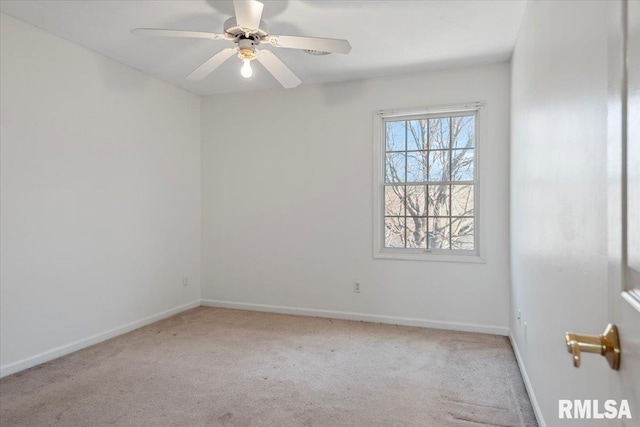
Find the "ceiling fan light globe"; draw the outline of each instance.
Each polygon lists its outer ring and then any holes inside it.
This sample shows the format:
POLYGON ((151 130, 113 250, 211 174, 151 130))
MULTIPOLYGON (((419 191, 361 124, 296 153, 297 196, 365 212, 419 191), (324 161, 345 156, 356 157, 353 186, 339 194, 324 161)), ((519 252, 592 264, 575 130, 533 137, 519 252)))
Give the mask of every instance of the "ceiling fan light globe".
POLYGON ((241 73, 242 77, 246 78, 250 78, 253 74, 252 69, 250 64, 250 60, 247 59, 243 61, 243 65, 241 68, 241 73))

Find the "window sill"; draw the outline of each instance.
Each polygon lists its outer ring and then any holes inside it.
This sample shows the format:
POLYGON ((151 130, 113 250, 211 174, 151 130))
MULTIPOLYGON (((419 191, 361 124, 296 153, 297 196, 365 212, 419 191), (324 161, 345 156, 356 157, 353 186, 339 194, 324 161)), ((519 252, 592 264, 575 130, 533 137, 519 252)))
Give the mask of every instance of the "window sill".
POLYGON ((474 263, 479 264, 486 264, 486 260, 476 253, 468 254, 453 254, 426 252, 410 252, 390 251, 378 251, 374 253, 374 259, 408 260, 417 261, 444 262, 474 263))

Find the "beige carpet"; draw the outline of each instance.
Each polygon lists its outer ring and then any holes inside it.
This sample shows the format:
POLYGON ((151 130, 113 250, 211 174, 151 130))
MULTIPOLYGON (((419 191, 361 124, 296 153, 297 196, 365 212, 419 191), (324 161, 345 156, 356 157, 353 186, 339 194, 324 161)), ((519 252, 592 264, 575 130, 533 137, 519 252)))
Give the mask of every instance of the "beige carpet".
POLYGON ((536 426, 535 419, 509 343, 505 337, 428 329, 200 307, 45 364, 0 380, 0 424, 4 426, 296 426, 536 426))

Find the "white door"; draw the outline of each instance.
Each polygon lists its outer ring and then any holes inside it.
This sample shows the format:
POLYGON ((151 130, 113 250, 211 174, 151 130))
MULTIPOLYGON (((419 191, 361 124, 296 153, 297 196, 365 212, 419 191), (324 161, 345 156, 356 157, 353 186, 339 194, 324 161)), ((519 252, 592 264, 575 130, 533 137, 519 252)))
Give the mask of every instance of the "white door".
POLYGON ((619 402, 625 398, 628 402, 633 418, 614 421, 613 426, 640 427, 640 2, 633 0, 621 0, 614 9, 611 21, 609 71, 610 78, 609 91, 609 231, 609 287, 610 291, 609 312, 610 322, 617 325, 620 337, 621 357, 619 371, 611 371, 611 396, 619 402))

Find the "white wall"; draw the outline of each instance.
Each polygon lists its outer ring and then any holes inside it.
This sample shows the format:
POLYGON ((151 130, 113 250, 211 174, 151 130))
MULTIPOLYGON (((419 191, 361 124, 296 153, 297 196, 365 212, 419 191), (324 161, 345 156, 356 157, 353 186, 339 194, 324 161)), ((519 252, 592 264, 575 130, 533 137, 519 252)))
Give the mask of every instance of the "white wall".
MULTIPOLYGON (((607 2, 587 1, 558 2, 534 1, 529 4, 512 60, 511 209, 512 333, 537 401, 538 409, 548 426, 560 425, 558 418, 558 399, 605 399, 608 367, 601 357, 585 356, 580 369, 575 369, 564 345, 564 331, 598 334, 606 327, 607 293, 606 144, 607 90, 607 2), (527 340, 524 339, 524 321, 528 324, 527 340), (517 310, 522 311, 522 322, 516 320, 517 310)), ((590 425, 584 419, 579 425, 590 425)))
POLYGON ((2 376, 134 327, 149 318, 200 299, 200 98, 2 14, 0 41, 1 111, 1 354, 2 376), (183 288, 182 277, 188 272, 192 285, 183 288))
POLYGON ((506 333, 508 322, 508 160, 510 70, 508 63, 476 67, 283 90, 205 97, 202 106, 203 232, 203 298, 207 304, 348 317, 343 313, 328 313, 323 310, 357 313, 356 318, 506 333), (470 102, 484 101, 480 138, 483 233, 485 264, 473 264, 372 259, 372 185, 373 116, 374 110, 470 102), (352 282, 362 282, 362 293, 352 293, 352 282))

